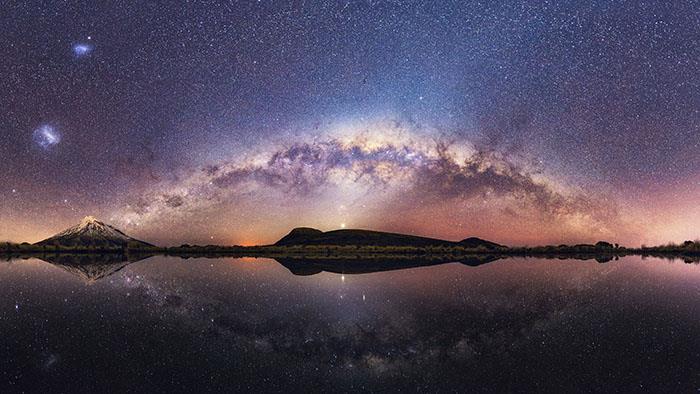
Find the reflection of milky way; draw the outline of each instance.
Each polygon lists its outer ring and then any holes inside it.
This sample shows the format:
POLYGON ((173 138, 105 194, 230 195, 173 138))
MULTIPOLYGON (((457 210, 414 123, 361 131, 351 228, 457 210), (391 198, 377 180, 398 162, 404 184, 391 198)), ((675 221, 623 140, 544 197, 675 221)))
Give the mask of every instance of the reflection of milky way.
POLYGON ((74 392, 76 386, 92 392, 109 383, 118 391, 178 391, 195 386, 201 391, 294 391, 311 386, 320 391, 351 391, 360 387, 369 392, 391 387, 396 391, 465 391, 487 387, 496 392, 564 391, 585 386, 595 392, 628 392, 642 386, 654 393, 675 384, 680 392, 693 392, 700 377, 687 366, 700 364, 697 312, 697 284, 700 274, 697 265, 628 256, 614 262, 509 259, 477 267, 453 264, 364 275, 317 274, 311 277, 293 276, 282 266, 268 259, 187 259, 157 257, 132 264, 108 278, 89 284, 46 263, 19 262, 0 265, 0 330, 4 338, 0 369, 8 382, 29 392, 74 392))
MULTIPOLYGON (((257 379, 260 367, 268 378, 260 383, 266 387, 302 384, 310 380, 347 387, 358 384, 438 387, 442 384, 472 387, 515 384, 580 385, 559 374, 572 368, 603 379, 590 384, 626 386, 629 382, 618 378, 628 373, 650 385, 649 376, 636 374, 633 352, 643 353, 653 359, 667 356, 647 345, 652 342, 661 350, 684 343, 692 350, 698 345, 691 327, 677 328, 662 307, 669 298, 680 304, 677 318, 687 322, 695 306, 680 287, 664 285, 671 282, 678 286, 697 277, 694 266, 628 258, 609 264, 575 261, 558 262, 517 259, 475 268, 456 264, 370 275, 345 275, 322 274, 312 277, 291 277, 283 268, 268 260, 247 261, 194 259, 186 261, 157 258, 146 264, 134 265, 110 279, 107 294, 131 307, 129 316, 120 316, 146 333, 169 336, 165 354, 159 354, 166 366, 180 362, 172 354, 189 354, 187 376, 195 371, 194 360, 205 357, 207 370, 234 370, 240 380, 257 379), (599 359, 601 352, 614 354, 627 363, 621 370, 596 369, 619 363, 620 359, 599 359), (665 337, 671 330, 679 330, 675 336, 665 337), (629 318, 636 322, 627 328, 629 318)), ((656 369, 663 382, 683 367, 644 363, 639 366, 656 369)), ((690 350, 672 355, 678 360, 688 357, 690 350)), ((153 341, 147 338, 132 338, 137 343, 153 341)), ((695 379, 690 375, 684 376, 684 384, 695 379)), ((160 369, 160 362, 147 368, 160 369)))
MULTIPOLYGON (((267 297, 259 304, 249 297, 237 304, 228 304, 208 291, 202 292, 201 285, 176 286, 166 281, 151 279, 147 275, 127 271, 111 283, 127 291, 127 296, 144 305, 161 319, 172 319, 189 330, 205 333, 218 342, 229 341, 237 347, 260 353, 262 357, 312 358, 316 362, 327 363, 338 373, 350 373, 362 371, 376 377, 399 378, 402 372, 416 364, 431 365, 430 373, 438 373, 440 365, 452 363, 470 363, 474 360, 492 355, 500 357, 502 352, 519 351, 534 337, 544 335, 550 330, 558 330, 576 315, 574 305, 568 305, 568 297, 555 303, 541 304, 534 308, 514 308, 510 299, 505 297, 491 299, 489 303, 468 308, 442 309, 412 307, 409 314, 404 303, 392 298, 390 307, 381 313, 382 317, 346 313, 340 310, 320 314, 315 308, 324 304, 312 299, 286 306, 294 313, 285 312, 285 308, 269 309, 264 306, 276 298, 264 283, 251 283, 250 286, 261 286, 267 297), (505 314, 509 316, 510 325, 499 327, 494 317, 505 314), (492 324, 498 328, 493 332, 474 335, 492 324), (435 331, 432 321, 443 320, 442 330, 435 331)), ((359 297, 350 287, 339 290, 339 299, 343 304, 366 303, 365 296, 359 297)), ((188 264, 208 264, 205 260, 188 264)), ((348 307, 348 313, 357 307, 348 307)), ((379 309, 385 308, 379 302, 379 309)))
MULTIPOLYGON (((348 305, 346 310, 328 311, 323 318, 313 309, 323 303, 313 300, 287 305, 295 313, 286 313, 285 308, 266 310, 264 305, 275 299, 266 283, 252 282, 250 286, 261 286, 260 291, 268 293, 259 304, 251 297, 235 305, 227 303, 209 291, 202 292, 201 284, 183 283, 179 285, 127 270, 110 282, 163 319, 173 319, 190 330, 205 333, 218 341, 232 341, 236 345, 262 354, 325 360, 340 372, 364 371, 373 375, 399 378, 402 372, 416 364, 439 366, 451 363, 471 363, 480 358, 492 356, 501 357, 504 352, 525 351, 533 338, 548 336, 552 332, 574 324, 576 316, 589 311, 576 298, 606 278, 610 270, 602 269, 585 274, 586 269, 565 284, 567 293, 545 303, 537 299, 530 299, 527 291, 515 289, 518 293, 508 296, 492 296, 488 290, 476 297, 490 298, 488 303, 474 305, 469 308, 441 305, 442 309, 411 307, 409 314, 402 302, 391 298, 391 307, 382 312, 382 317, 359 314, 355 310, 363 304, 368 307, 366 296, 345 285, 345 276, 338 291, 338 301, 348 305), (533 304, 529 308, 516 307, 513 303, 514 297, 533 304), (509 324, 501 326, 494 318, 509 315, 509 324), (443 321, 442 330, 435 331, 432 321, 443 321), (487 327, 496 327, 494 331, 486 333, 487 327)), ((210 264, 205 260, 186 263, 193 265, 210 264)), ((390 274, 401 278, 402 272, 390 274)), ((212 267, 223 264, 217 261, 212 267)), ((403 275, 410 276, 406 270, 403 275)))

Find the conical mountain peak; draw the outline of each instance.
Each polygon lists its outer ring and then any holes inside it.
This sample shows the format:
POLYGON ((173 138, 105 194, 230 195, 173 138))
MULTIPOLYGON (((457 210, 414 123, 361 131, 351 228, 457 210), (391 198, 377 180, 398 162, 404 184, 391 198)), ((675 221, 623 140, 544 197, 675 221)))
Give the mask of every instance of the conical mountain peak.
POLYGON ((144 246, 151 246, 149 244, 130 237, 125 234, 116 228, 99 221, 93 216, 85 216, 78 225, 71 227, 60 233, 52 237, 37 243, 39 245, 54 245, 80 247, 80 246, 103 247, 111 248, 124 246, 130 243, 135 243, 144 246))

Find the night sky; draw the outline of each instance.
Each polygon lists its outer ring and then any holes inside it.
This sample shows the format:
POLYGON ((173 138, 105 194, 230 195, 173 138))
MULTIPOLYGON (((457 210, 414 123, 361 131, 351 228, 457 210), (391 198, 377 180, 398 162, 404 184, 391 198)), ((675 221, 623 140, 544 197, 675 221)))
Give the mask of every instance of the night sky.
POLYGON ((700 2, 683 0, 669 2, 608 1, 456 2, 294 2, 268 1, 203 4, 110 2, 102 6, 86 2, 11 2, 3 5, 0 26, 0 240, 36 242, 92 214, 140 239, 164 245, 188 243, 248 244, 272 242, 297 225, 322 229, 367 228, 455 239, 478 236, 510 245, 608 240, 632 246, 700 238, 700 2))

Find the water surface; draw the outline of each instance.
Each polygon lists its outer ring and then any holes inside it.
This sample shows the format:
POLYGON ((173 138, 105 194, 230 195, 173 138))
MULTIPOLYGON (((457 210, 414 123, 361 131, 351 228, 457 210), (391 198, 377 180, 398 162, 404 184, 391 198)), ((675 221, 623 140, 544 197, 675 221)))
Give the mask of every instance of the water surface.
POLYGON ((505 259, 477 266, 455 263, 363 274, 313 272, 297 275, 273 259, 188 259, 153 257, 137 262, 104 261, 85 270, 57 260, 51 263, 36 259, 0 261, 0 390, 201 392, 206 391, 377 391, 388 389, 410 391, 563 391, 694 391, 700 388, 700 266, 676 261, 627 257, 606 263, 572 260, 505 259))

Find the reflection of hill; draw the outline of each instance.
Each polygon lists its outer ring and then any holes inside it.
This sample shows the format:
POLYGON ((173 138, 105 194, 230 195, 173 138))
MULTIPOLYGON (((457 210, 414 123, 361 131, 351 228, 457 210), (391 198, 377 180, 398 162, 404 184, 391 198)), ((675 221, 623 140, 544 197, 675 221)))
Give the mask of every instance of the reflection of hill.
POLYGON ((403 258, 399 259, 383 258, 352 259, 342 258, 319 259, 315 258, 286 258, 276 257, 275 260, 288 269, 295 275, 307 276, 317 274, 324 271, 333 273, 352 274, 358 274, 379 272, 421 267, 434 266, 449 263, 460 263, 471 266, 476 266, 486 264, 500 259, 502 257, 487 255, 475 255, 473 256, 465 256, 458 259, 447 259, 433 260, 425 258, 403 258))
POLYGON ((41 255, 36 257, 75 275, 87 281, 96 281, 114 274, 130 264, 151 256, 147 255, 129 256, 115 254, 55 254, 53 255, 41 255))
POLYGON ((49 253, 36 250, 26 251, 11 249, 4 252, 0 251, 0 260, 11 261, 21 259, 40 259, 63 269, 87 281, 96 281, 114 274, 134 262, 156 255, 179 257, 183 259, 196 258, 235 258, 250 257, 275 259, 295 275, 313 275, 324 271, 334 273, 357 274, 378 272, 439 265, 447 263, 460 263, 470 266, 480 266, 500 259, 523 258, 571 260, 594 260, 600 263, 605 263, 619 259, 625 256, 637 255, 674 260, 681 260, 687 263, 700 263, 700 255, 668 251, 660 252, 644 251, 644 253, 629 249, 617 249, 613 251, 603 251, 554 248, 550 249, 526 248, 516 249, 484 250, 463 254, 447 249, 448 253, 434 253, 408 254, 411 250, 387 248, 395 254, 387 253, 381 255, 382 249, 371 249, 371 254, 362 248, 348 247, 343 248, 319 249, 303 247, 274 247, 237 248, 226 250, 206 247, 202 248, 193 247, 164 249, 157 253, 70 253, 65 251, 49 253))

